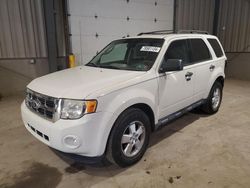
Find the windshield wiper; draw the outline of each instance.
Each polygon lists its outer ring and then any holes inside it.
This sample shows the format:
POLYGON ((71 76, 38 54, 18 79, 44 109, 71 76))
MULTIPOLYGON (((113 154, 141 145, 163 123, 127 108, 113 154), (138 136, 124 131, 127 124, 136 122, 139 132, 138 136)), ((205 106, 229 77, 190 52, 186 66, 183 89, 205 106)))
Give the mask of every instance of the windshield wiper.
POLYGON ((118 69, 120 68, 110 65, 101 65, 98 67, 103 68, 107 68, 114 69, 118 69))
POLYGON ((91 63, 91 62, 87 64, 85 65, 87 66, 98 67, 95 63, 91 63))

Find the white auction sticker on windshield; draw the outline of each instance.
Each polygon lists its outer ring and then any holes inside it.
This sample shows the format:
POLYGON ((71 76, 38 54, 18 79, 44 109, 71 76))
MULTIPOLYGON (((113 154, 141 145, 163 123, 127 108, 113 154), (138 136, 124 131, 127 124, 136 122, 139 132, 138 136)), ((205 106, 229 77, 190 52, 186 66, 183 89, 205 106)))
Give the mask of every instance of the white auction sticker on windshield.
POLYGON ((141 46, 143 47, 139 50, 142 51, 155 52, 159 53, 157 52, 159 52, 161 48, 160 47, 150 46, 141 46))

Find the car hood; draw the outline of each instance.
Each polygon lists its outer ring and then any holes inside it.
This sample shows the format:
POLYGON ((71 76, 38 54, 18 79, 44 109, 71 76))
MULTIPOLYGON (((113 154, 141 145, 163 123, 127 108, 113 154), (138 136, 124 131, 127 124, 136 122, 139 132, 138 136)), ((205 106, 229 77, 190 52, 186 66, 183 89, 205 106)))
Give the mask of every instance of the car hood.
POLYGON ((80 66, 78 67, 72 68, 46 75, 38 78, 32 81, 27 87, 32 90, 39 93, 50 96, 60 98, 85 99, 93 93, 101 90, 105 90, 105 88, 116 89, 120 85, 125 82, 127 82, 131 80, 140 78, 146 72, 133 71, 110 69, 105 69, 96 67, 80 66))

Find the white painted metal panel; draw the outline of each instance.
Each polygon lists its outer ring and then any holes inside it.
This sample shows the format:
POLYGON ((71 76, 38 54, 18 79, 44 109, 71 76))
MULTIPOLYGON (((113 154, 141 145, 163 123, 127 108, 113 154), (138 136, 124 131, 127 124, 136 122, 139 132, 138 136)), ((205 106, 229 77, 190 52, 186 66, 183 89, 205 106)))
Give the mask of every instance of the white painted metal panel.
POLYGON ((151 0, 104 0, 71 0, 67 2, 69 3, 70 24, 72 48, 73 52, 76 56, 76 60, 78 65, 87 63, 92 57, 112 40, 121 38, 124 36, 133 36, 141 32, 145 32, 154 30, 173 29, 173 15, 174 11, 173 4, 173 0, 159 0, 155 1, 151 0))

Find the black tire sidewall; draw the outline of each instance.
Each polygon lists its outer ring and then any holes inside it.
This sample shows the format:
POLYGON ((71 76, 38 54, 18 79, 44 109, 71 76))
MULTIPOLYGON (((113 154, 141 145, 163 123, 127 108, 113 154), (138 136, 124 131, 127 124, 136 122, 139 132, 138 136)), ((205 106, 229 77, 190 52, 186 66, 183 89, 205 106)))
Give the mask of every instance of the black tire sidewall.
POLYGON ((113 159, 115 163, 122 167, 130 166, 131 165, 135 163, 141 159, 147 148, 149 142, 150 132, 151 132, 150 127, 150 121, 148 117, 142 110, 138 109, 131 108, 123 112, 118 118, 113 128, 110 139, 111 148, 111 154, 113 159), (125 130, 132 121, 138 121, 142 122, 144 127, 145 127, 145 140, 143 145, 141 149, 136 155, 132 157, 128 157, 123 154, 121 146, 121 141, 123 134, 125 130))
POLYGON ((206 109, 208 110, 206 110, 207 112, 212 114, 217 112, 219 109, 222 101, 222 97, 223 93, 222 86, 219 82, 215 82, 211 89, 209 96, 207 100, 206 109), (214 91, 217 89, 218 87, 220 91, 220 100, 218 105, 216 109, 213 108, 212 100, 214 91))

